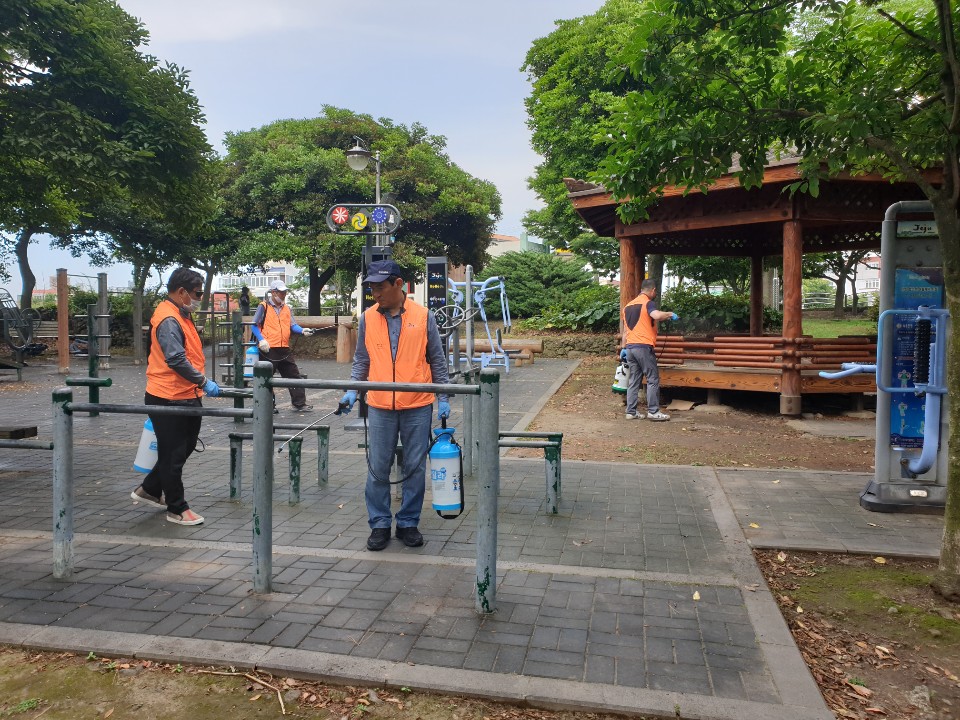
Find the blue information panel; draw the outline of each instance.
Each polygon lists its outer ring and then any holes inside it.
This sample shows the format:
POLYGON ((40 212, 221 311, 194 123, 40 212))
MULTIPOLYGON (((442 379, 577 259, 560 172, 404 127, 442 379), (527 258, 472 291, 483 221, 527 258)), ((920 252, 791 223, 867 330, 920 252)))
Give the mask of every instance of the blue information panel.
MULTIPOLYGON (((894 295, 894 309, 916 309, 922 305, 934 308, 943 308, 943 268, 897 268, 894 295)), ((890 444, 897 447, 918 448, 923 447, 925 395, 919 397, 911 393, 897 393, 891 395, 891 407, 890 444)), ((916 325, 916 318, 907 314, 894 316, 893 358, 891 384, 910 388, 914 383, 914 345, 916 325)))

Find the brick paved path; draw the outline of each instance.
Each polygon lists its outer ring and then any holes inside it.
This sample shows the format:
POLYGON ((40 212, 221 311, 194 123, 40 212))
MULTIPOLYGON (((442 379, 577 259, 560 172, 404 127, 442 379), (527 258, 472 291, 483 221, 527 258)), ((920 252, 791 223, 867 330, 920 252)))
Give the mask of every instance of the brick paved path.
MULTIPOLYGON (((426 510, 421 523, 426 546, 410 550, 394 540, 384 553, 367 553, 362 433, 348 432, 332 418, 330 484, 322 489, 315 483, 315 444, 304 442, 302 503, 287 504, 285 454, 277 456, 274 519, 274 593, 252 595, 250 462, 248 446, 243 497, 229 501, 227 433, 236 427, 231 420, 206 418, 201 434, 206 449, 187 463, 187 498, 208 522, 193 528, 175 526, 127 497, 139 478, 130 468, 143 422, 139 415, 88 417, 75 418, 76 573, 68 583, 51 578, 51 453, 0 450, 0 485, 7 511, 0 520, 0 642, 257 667, 339 679, 474 693, 589 710, 617 710, 673 717, 677 706, 683 718, 831 718, 753 561, 744 529, 757 514, 786 541, 799 510, 762 493, 762 509, 749 500, 771 483, 761 472, 565 461, 560 514, 544 514, 544 462, 510 457, 502 459, 499 519, 497 613, 481 617, 473 609, 475 506, 468 484, 467 512, 447 522, 426 510)), ((540 360, 501 377, 502 428, 523 427, 574 366, 572 361, 540 360)), ((41 437, 50 437, 50 391, 60 382, 52 368, 27 368, 24 383, 0 383, 0 424, 39 424, 41 437)), ((114 386, 101 392, 103 402, 142 403, 143 371, 115 360, 114 386)), ((300 364, 311 377, 346 378, 349 366, 309 360, 300 364)), ((815 489, 831 481, 823 474, 783 473, 793 498, 810 478, 815 489)), ((310 391, 317 417, 335 406, 339 392, 310 391)), ((843 502, 833 497, 837 518, 817 520, 809 507, 803 520, 842 531, 843 502)), ((303 420, 280 394, 282 420, 303 420)), ((454 426, 459 420, 460 399, 454 399, 454 426)), ((891 531, 892 540, 914 528, 891 531)))

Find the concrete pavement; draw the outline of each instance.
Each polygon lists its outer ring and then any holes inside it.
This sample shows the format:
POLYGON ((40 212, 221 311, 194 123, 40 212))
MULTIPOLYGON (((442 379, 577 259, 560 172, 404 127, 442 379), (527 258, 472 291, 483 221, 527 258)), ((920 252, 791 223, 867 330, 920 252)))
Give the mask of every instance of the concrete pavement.
MULTIPOLYGON (((208 521, 193 528, 174 526, 128 498, 139 477, 130 469, 143 421, 136 415, 75 416, 76 569, 70 582, 52 578, 50 452, 0 450, 0 486, 7 511, 0 520, 0 642, 33 647, 264 669, 290 675, 453 692, 587 711, 613 711, 670 718, 832 718, 753 560, 750 546, 927 555, 939 548, 938 517, 874 515, 860 509, 855 500, 867 477, 861 475, 564 461, 561 512, 544 513, 544 461, 503 457, 499 508, 497 613, 479 616, 473 609, 475 506, 468 482, 467 511, 455 520, 442 520, 427 509, 420 524, 427 544, 412 550, 393 540, 384 553, 367 552, 362 435, 332 422, 329 486, 322 488, 310 481, 316 447, 305 441, 300 505, 286 503, 286 454, 277 458, 274 518, 274 593, 252 594, 250 459, 241 500, 228 500, 228 433, 235 427, 231 420, 206 418, 201 436, 206 450, 188 461, 187 498, 208 521)), ((501 377, 501 428, 522 430, 575 366, 574 361, 540 360, 501 377)), ((23 383, 0 382, 0 425, 37 424, 42 437, 51 438, 50 392, 62 382, 54 367, 31 366, 23 383)), ((100 393, 103 402, 142 403, 143 370, 115 358, 114 385, 100 393)), ((350 368, 329 361, 300 362, 310 377, 347 378, 350 368)), ((339 398, 335 391, 311 391, 316 417, 339 398)), ((280 394, 281 420, 303 421, 280 394)), ((453 400, 455 426, 459 421, 460 400, 453 400)))

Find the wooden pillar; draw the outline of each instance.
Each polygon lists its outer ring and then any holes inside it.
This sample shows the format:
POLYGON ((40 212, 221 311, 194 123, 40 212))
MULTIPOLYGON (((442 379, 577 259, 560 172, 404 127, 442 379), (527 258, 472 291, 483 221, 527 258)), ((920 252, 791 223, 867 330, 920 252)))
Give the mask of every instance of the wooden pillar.
POLYGON ((763 299, 763 256, 754 254, 751 258, 750 299, 750 336, 763 336, 763 312, 764 308, 763 299))
POLYGON ((69 347, 70 343, 69 326, 69 291, 67 269, 57 269, 56 274, 58 338, 57 336, 58 370, 59 374, 68 374, 70 370, 70 360, 69 347))
POLYGON ((643 260, 637 251, 634 239, 629 237, 620 237, 620 298, 622 307, 635 298, 640 293, 640 285, 643 275, 643 260))
MULTIPOLYGON (((783 230, 783 336, 786 347, 796 347, 787 341, 802 337, 802 227, 800 222, 792 220, 784 223, 783 230)), ((786 415, 799 415, 801 411, 801 376, 799 370, 784 370, 781 377, 780 398, 780 413, 786 415)))
POLYGON ((357 343, 357 329, 353 327, 349 321, 345 321, 337 326, 336 350, 336 363, 352 363, 357 343))

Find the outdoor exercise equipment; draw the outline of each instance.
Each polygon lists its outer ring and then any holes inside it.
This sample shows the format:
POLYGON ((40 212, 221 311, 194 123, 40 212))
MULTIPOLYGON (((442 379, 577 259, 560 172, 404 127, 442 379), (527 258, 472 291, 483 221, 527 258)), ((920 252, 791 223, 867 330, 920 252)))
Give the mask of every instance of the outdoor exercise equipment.
POLYGON ((869 510, 883 512, 944 508, 946 500, 949 413, 946 383, 946 350, 950 333, 950 315, 944 307, 944 283, 940 243, 930 204, 924 201, 904 201, 888 207, 882 227, 881 248, 880 311, 876 365, 844 363, 839 373, 820 373, 822 377, 835 378, 862 372, 876 373, 877 385, 875 475, 860 496, 860 505, 869 510))
POLYGON ((32 342, 34 334, 40 323, 40 317, 39 312, 32 308, 20 310, 12 295, 4 288, 0 288, 0 313, 2 313, 2 324, 3 340, 10 348, 16 352, 25 350, 32 342))
MULTIPOLYGON (((441 332, 448 333, 465 322, 471 330, 475 317, 479 316, 484 325, 491 352, 481 352, 478 357, 472 354, 472 343, 468 343, 467 362, 479 362, 481 368, 500 366, 509 374, 509 354, 502 348, 502 332, 509 332, 512 326, 509 309, 509 303, 504 278, 500 276, 493 276, 483 281, 467 280, 463 282, 458 282, 448 278, 448 283, 453 302, 435 311, 441 332), (494 336, 491 332, 485 308, 485 303, 488 293, 497 292, 503 319, 503 330, 498 329, 494 336)), ((455 365, 459 365, 459 345, 452 350, 456 358, 455 365)))

